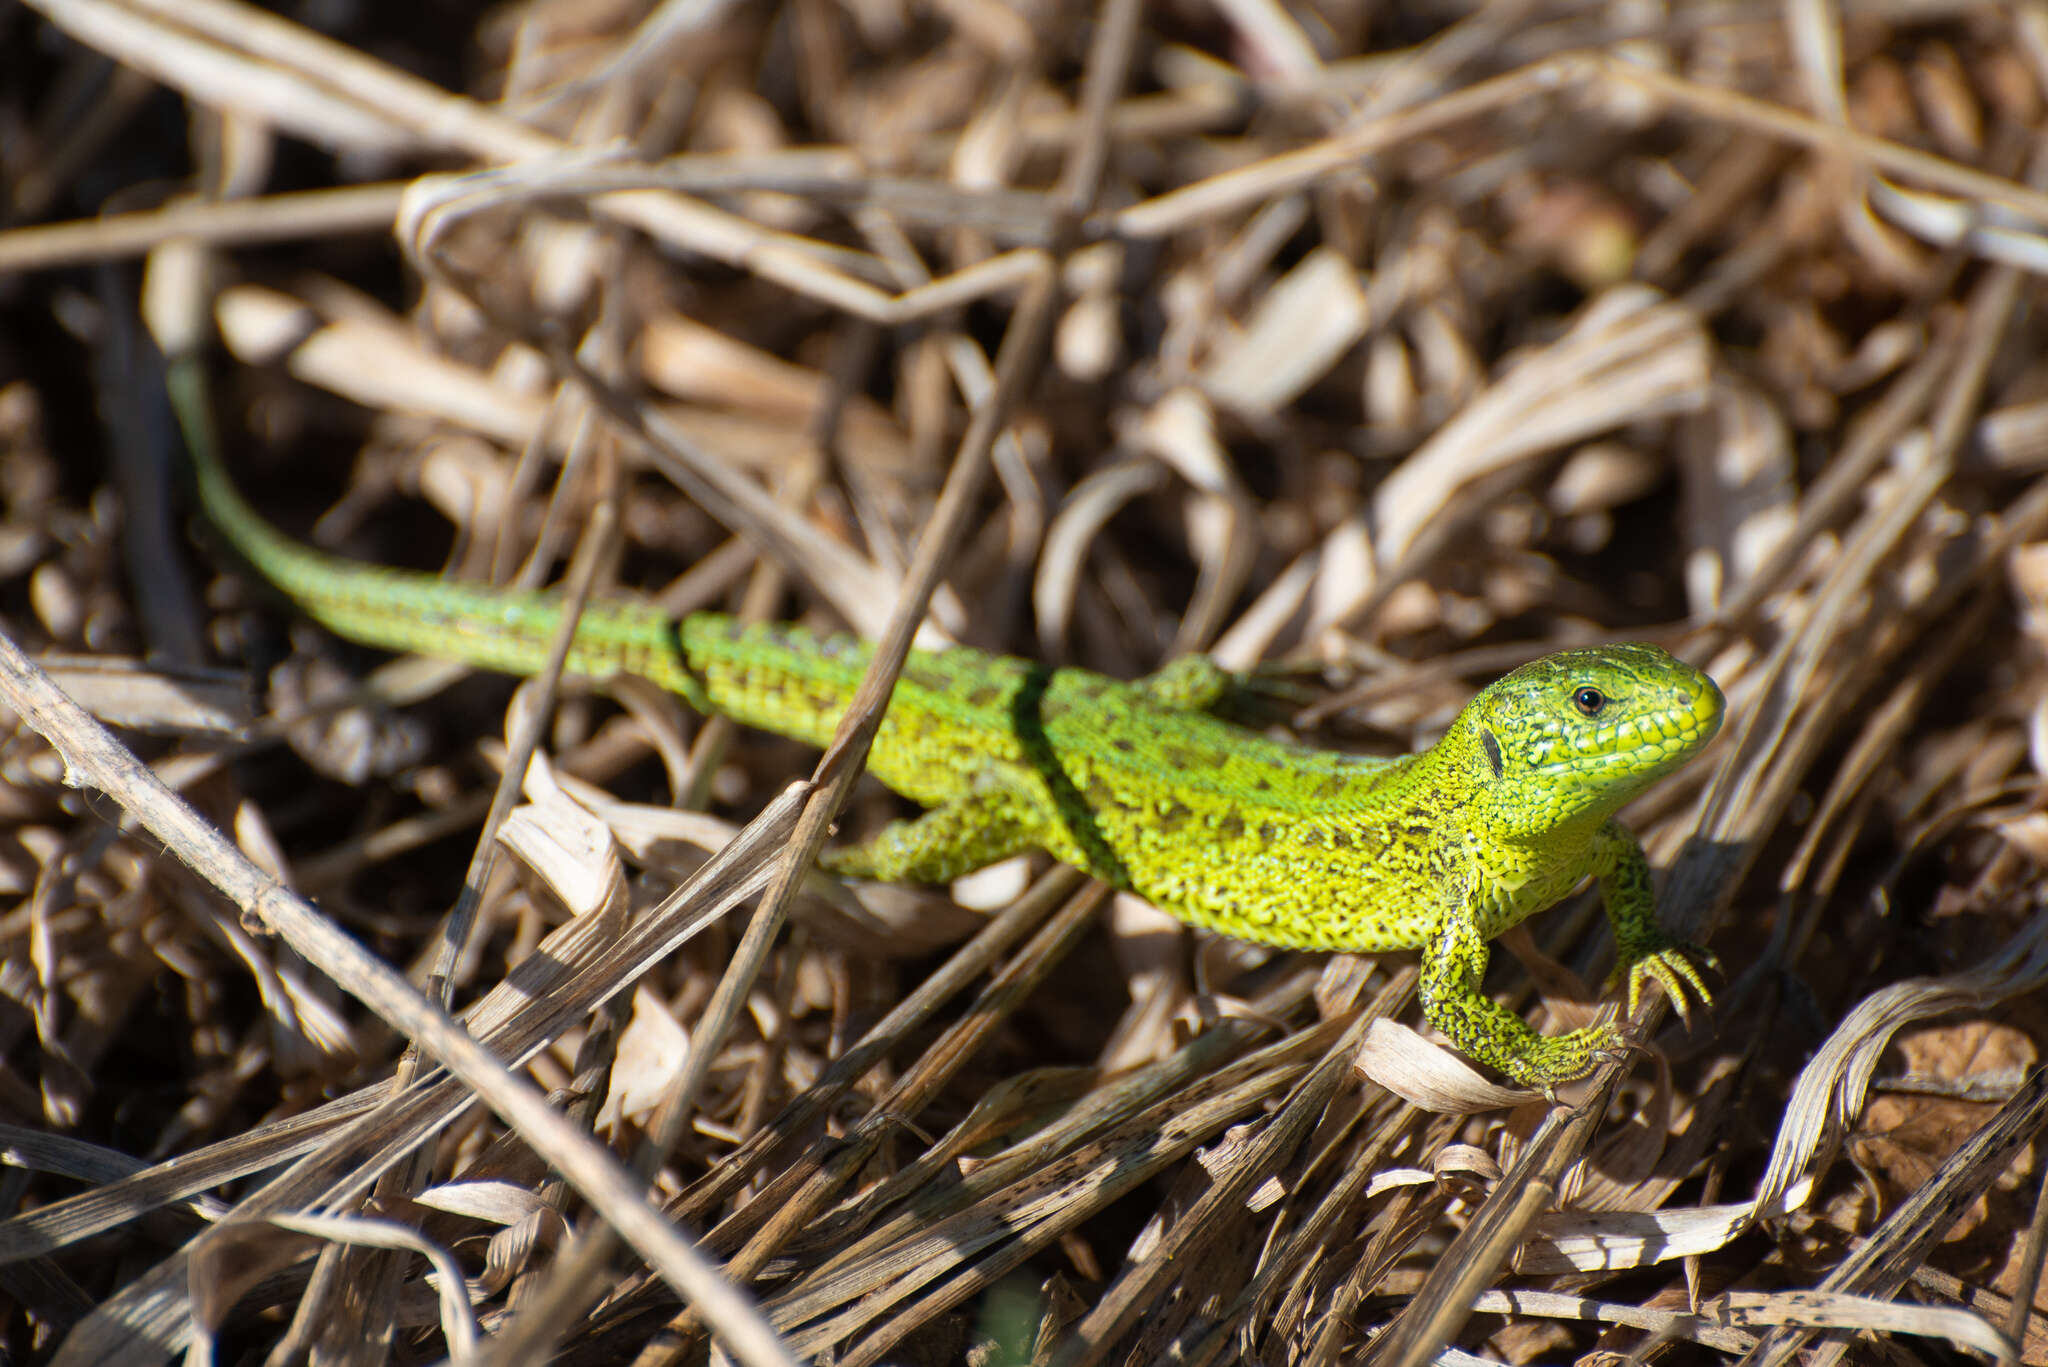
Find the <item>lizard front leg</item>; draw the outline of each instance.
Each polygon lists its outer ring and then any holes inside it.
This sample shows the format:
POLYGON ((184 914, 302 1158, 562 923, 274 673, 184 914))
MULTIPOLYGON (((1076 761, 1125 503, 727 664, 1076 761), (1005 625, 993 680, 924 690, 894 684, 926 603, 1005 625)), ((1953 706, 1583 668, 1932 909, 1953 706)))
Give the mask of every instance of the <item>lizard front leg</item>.
POLYGON ((1649 865, 1637 838, 1616 820, 1608 820, 1595 833, 1590 852, 1590 872, 1597 878, 1605 912, 1617 943, 1616 965, 1607 982, 1610 987, 1627 982, 1629 1015, 1635 1014, 1645 977, 1655 978, 1665 989, 1680 1017, 1690 1026, 1689 1004, 1685 990, 1689 986, 1703 1006, 1711 1003, 1711 995, 1693 961, 1717 968, 1718 960, 1705 948, 1667 936, 1658 920, 1649 865))
POLYGON ((1470 903, 1461 896, 1444 910, 1430 940, 1422 946, 1420 997, 1425 1018, 1462 1053, 1499 1071, 1521 1085, 1545 1089, 1588 1073, 1599 1058, 1620 1050, 1621 1038, 1610 1026, 1590 1026, 1559 1036, 1544 1036, 1484 993, 1482 985, 1489 953, 1470 903))

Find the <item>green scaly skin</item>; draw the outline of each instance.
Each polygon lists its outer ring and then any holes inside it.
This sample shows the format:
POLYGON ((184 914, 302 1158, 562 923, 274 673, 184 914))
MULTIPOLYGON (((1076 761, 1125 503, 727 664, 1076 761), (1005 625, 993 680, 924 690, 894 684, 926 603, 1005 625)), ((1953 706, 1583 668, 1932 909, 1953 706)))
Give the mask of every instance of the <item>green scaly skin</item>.
MULTIPOLYGON (((1683 1014, 1686 989, 1710 999, 1692 958, 1712 959, 1660 930, 1644 852, 1612 814, 1649 784, 1690 760, 1717 732, 1724 698, 1708 676, 1651 645, 1631 644, 1556 653, 1521 667, 1478 694, 1430 751, 1397 760, 1319 751, 1240 729, 1207 714, 1237 681, 1204 657, 1190 657, 1134 684, 965 649, 910 654, 867 765, 889 787, 931 810, 824 860, 839 875, 938 883, 1035 847, 1204 928, 1263 943, 1317 950, 1421 950, 1423 1013, 1458 1049, 1523 1084, 1547 1088, 1583 1074, 1622 1044, 1608 1025, 1546 1038, 1482 993, 1490 939, 1562 898, 1589 875, 1599 883, 1633 1012, 1645 978, 1658 979, 1683 1014)), ((202 507, 241 556, 314 619, 348 639, 524 675, 540 667, 563 609, 546 593, 467 588, 424 575, 342 561, 288 539, 254 512, 202 447, 195 466, 202 507)), ((676 620, 647 605, 593 603, 579 621, 567 668, 588 678, 637 674, 679 694, 696 709, 821 746, 831 737, 870 660, 866 644, 789 625, 745 625, 711 613, 676 620)))

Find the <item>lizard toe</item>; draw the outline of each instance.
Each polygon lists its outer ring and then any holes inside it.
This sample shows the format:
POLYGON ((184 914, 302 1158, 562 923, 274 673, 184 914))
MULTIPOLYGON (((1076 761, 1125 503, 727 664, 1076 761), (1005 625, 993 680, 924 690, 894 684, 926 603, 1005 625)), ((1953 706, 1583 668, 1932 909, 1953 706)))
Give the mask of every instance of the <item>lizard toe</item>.
POLYGON ((1540 1088, 1550 1096, 1555 1085, 1571 1081, 1583 1076, 1603 1061, 1622 1056, 1628 1047, 1623 1037, 1611 1026, 1601 1025, 1582 1028, 1563 1035, 1539 1037, 1537 1043, 1505 1070, 1520 1085, 1540 1088))
POLYGON ((1673 942, 1651 948, 1639 955, 1623 969, 1618 966, 1614 978, 1626 973, 1628 1014, 1633 1016, 1639 1006, 1645 979, 1653 979, 1661 985, 1681 1019, 1690 1027, 1692 1002, 1688 997, 1696 997, 1699 1005, 1711 1005, 1712 994, 1694 961, 1701 960, 1711 969, 1718 968, 1718 961, 1702 947, 1688 943, 1673 942))

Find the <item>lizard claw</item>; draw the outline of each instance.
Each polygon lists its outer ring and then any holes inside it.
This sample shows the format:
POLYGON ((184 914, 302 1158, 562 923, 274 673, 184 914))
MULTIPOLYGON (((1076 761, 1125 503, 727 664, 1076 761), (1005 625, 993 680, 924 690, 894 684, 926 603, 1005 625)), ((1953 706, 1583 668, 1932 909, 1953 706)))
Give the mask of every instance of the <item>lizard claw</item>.
POLYGON ((1612 1025, 1596 1025, 1555 1036, 1539 1036, 1524 1058, 1498 1066, 1521 1086, 1540 1088, 1548 1099, 1555 1103, 1555 1085, 1579 1079, 1600 1064, 1625 1056, 1633 1047, 1612 1025))
POLYGON ((1644 1052, 1645 1046, 1631 1039, 1611 1025, 1589 1027, 1553 1038, 1571 1047, 1567 1051, 1575 1061, 1567 1065, 1577 1069, 1562 1075, 1542 1079, 1537 1082, 1549 1102, 1556 1104, 1555 1084, 1571 1081, 1605 1064, 1626 1061, 1630 1056, 1644 1052))
POLYGON ((1674 1009, 1689 1030, 1693 1025, 1686 988, 1690 988, 1702 1006, 1710 1005, 1713 997, 1694 961, 1713 971, 1719 972, 1719 961, 1710 951, 1698 945, 1675 941, 1647 947, 1623 968, 1618 964, 1609 984, 1626 974, 1628 989, 1627 1013, 1632 1017, 1638 1008, 1646 978, 1654 978, 1664 989, 1674 1009))

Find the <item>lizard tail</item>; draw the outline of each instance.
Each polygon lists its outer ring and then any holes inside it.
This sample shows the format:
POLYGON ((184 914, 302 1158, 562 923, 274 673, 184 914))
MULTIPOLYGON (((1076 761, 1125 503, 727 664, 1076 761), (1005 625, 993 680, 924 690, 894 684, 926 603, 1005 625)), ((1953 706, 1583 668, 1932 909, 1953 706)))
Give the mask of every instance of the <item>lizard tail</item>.
MULTIPOLYGON (((382 649, 430 655, 516 675, 532 674, 543 666, 564 610, 558 598, 549 592, 463 585, 426 574, 352 562, 306 545, 287 536, 253 509, 234 485, 212 440, 202 362, 194 355, 170 358, 166 379, 186 439, 199 509, 239 557, 309 616, 342 637, 382 649)), ((716 710, 698 672, 685 660, 679 623, 670 615, 648 604, 613 601, 589 604, 579 618, 567 665, 569 673, 602 680, 625 672, 645 676, 704 713, 716 710)))

